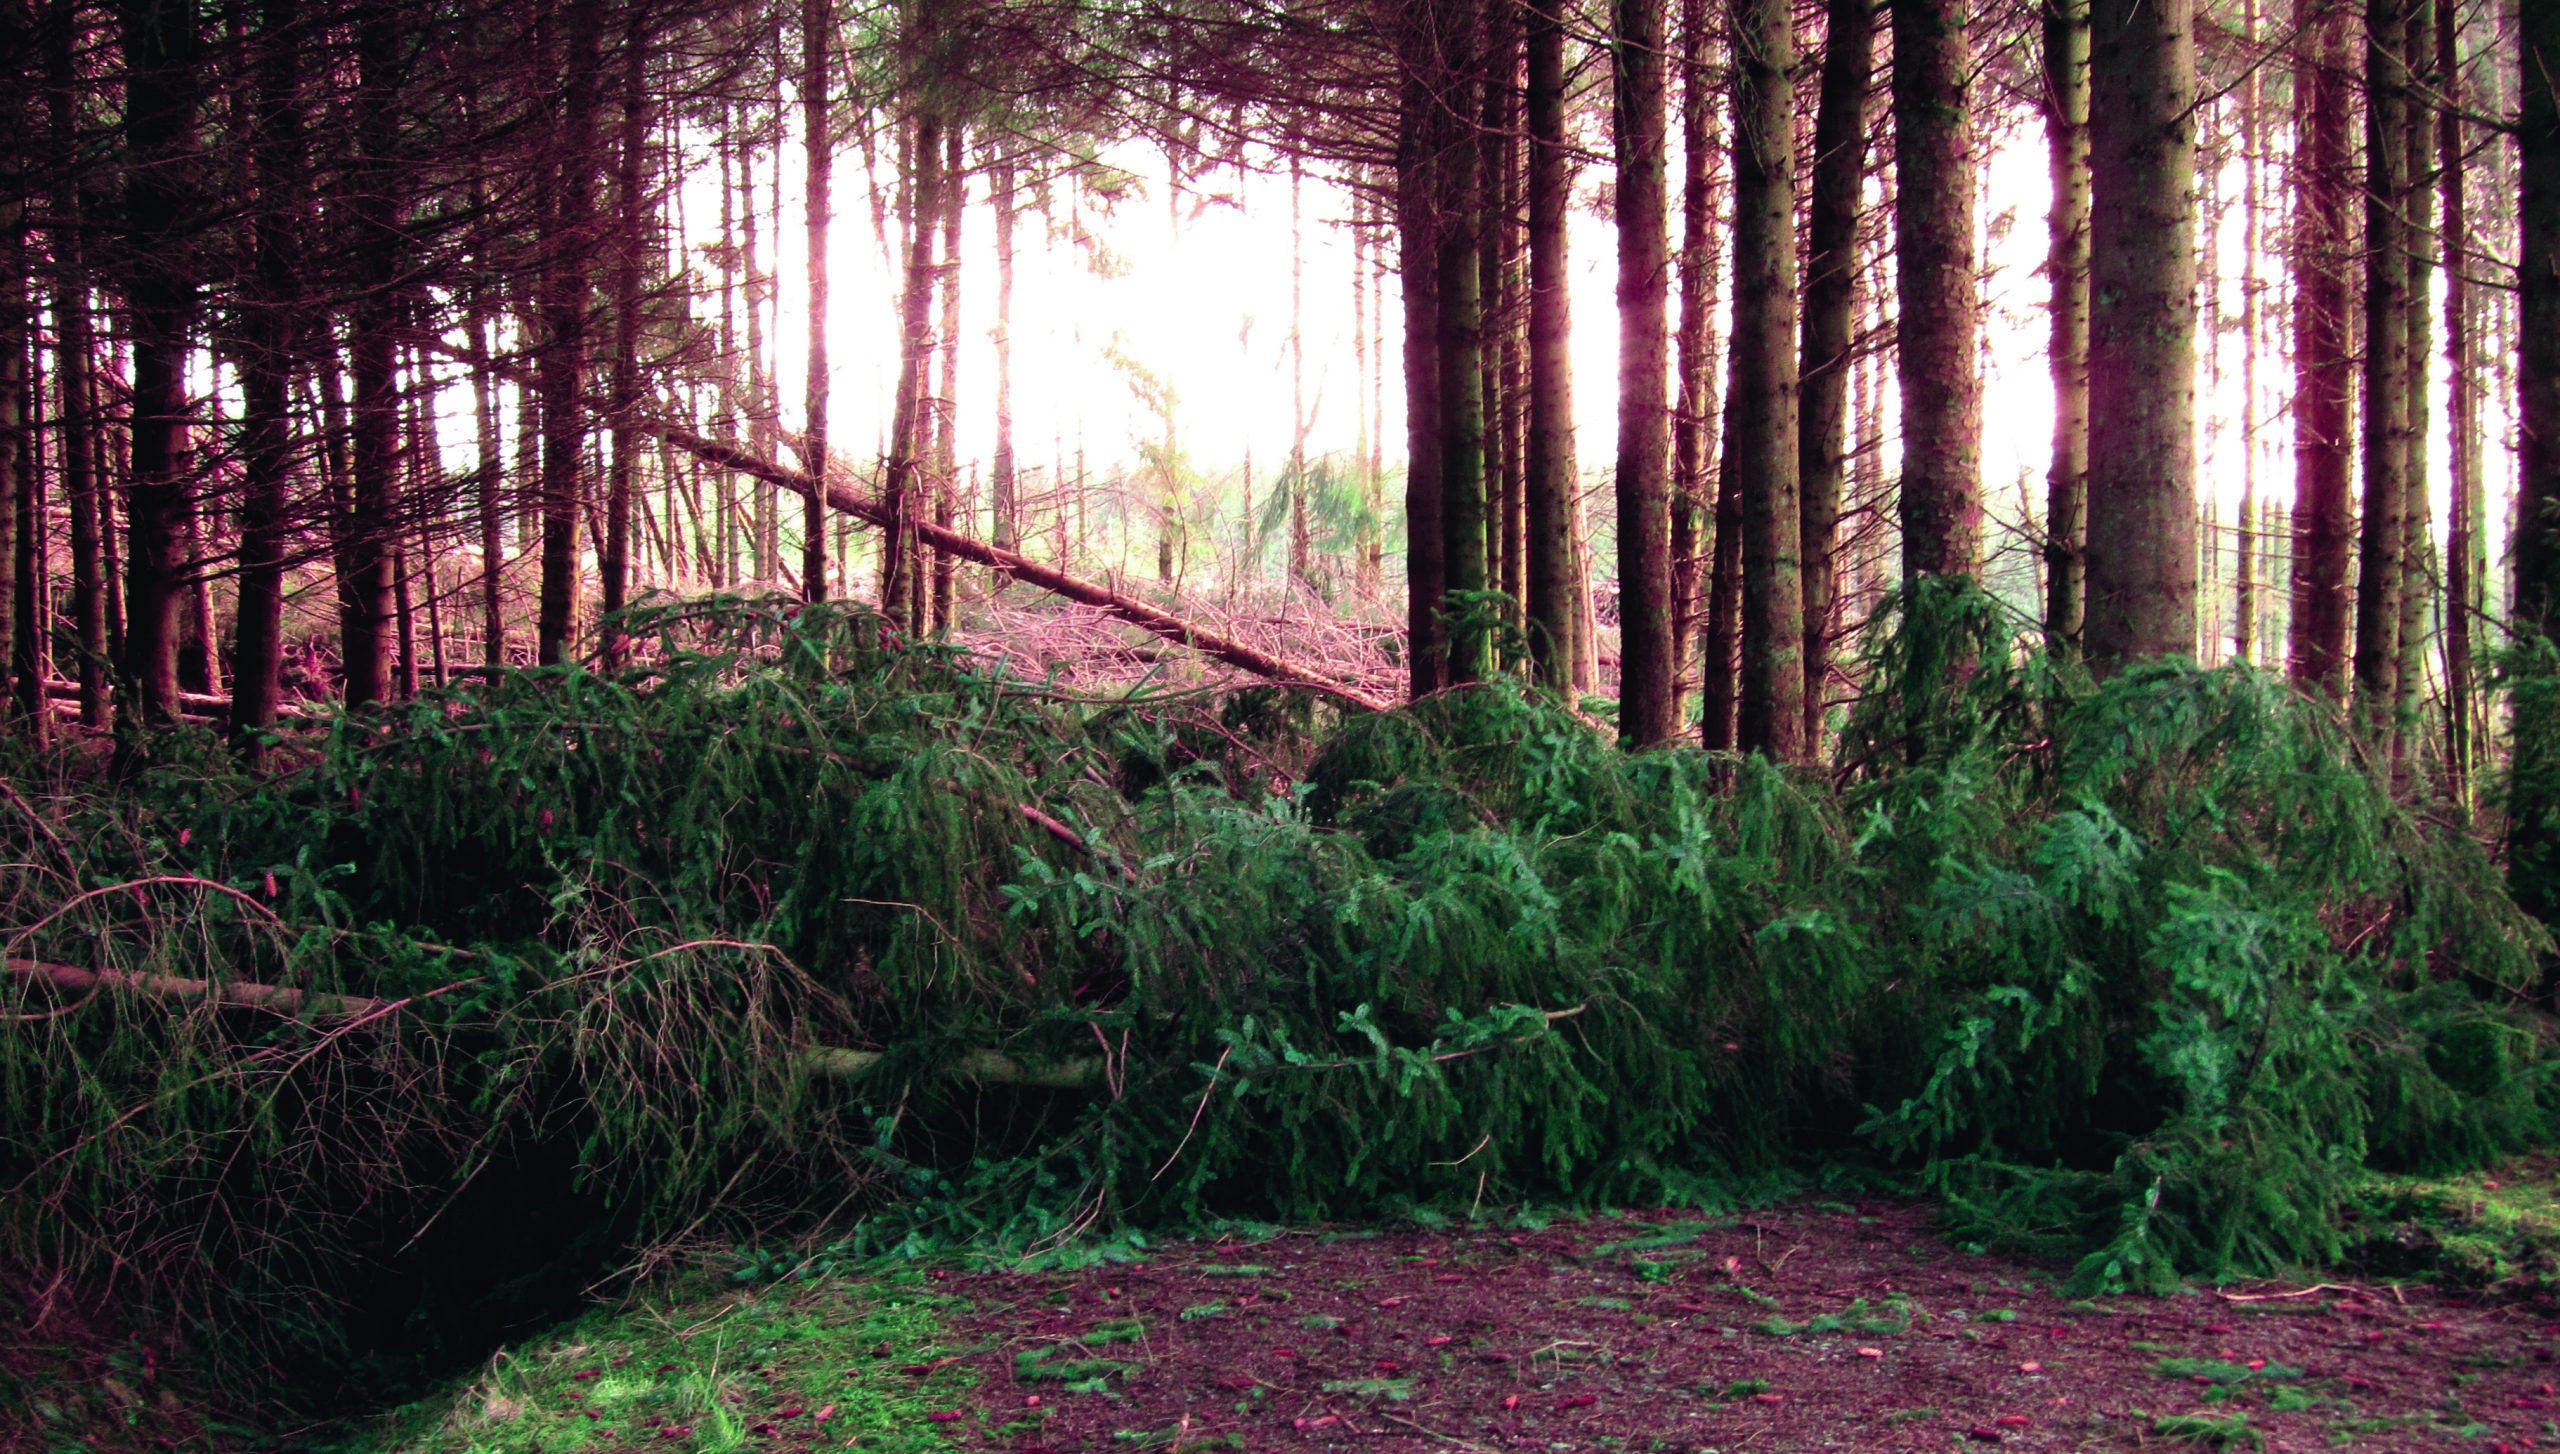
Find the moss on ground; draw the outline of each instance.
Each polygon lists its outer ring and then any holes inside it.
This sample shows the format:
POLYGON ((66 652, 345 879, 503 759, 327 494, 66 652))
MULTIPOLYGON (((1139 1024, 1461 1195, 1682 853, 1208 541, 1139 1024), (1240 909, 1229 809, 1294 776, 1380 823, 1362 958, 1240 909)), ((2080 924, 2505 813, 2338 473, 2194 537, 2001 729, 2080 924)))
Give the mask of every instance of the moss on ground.
POLYGON ((905 1269, 873 1276, 829 1277, 744 1288, 697 1278, 595 1313, 495 1354, 481 1372, 346 1435, 337 1454, 554 1454, 632 1446, 715 1454, 747 1447, 853 1447, 896 1454, 956 1448, 949 1435, 980 1420, 968 1395, 975 1381, 946 1340, 946 1315, 961 1303, 937 1290, 929 1273, 905 1269))

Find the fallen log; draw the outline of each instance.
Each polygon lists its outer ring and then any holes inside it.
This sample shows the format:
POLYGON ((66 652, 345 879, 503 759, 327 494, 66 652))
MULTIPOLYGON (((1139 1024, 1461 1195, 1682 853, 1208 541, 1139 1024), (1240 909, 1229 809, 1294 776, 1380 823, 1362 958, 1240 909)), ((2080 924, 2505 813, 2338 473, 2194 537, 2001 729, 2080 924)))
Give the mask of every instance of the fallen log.
MULTIPOLYGON (((901 522, 902 528, 931 547, 1094 608, 1157 636, 1276 683, 1309 689, 1372 712, 1389 710, 1387 702, 1227 636, 1192 625, 1168 611, 924 519, 911 517, 901 522)), ((820 490, 807 474, 661 420, 642 419, 636 427, 711 464, 770 483, 806 498, 820 490)), ((830 483, 822 487, 824 504, 884 529, 892 521, 892 511, 883 503, 830 483)))
MULTIPOLYGON (((323 1020, 363 1020, 384 1016, 425 995, 409 1001, 320 992, 247 981, 213 981, 113 969, 95 969, 49 961, 10 958, 3 962, 8 975, 49 985, 69 996, 83 996, 118 988, 160 999, 208 1002, 220 1008, 260 1010, 288 1017, 307 1015, 323 1020)), ((1106 1084, 1105 1067, 1099 1056, 1033 1061, 989 1049, 970 1049, 942 1069, 945 1074, 995 1084, 1066 1090, 1094 1090, 1106 1084)), ((804 1054, 800 1065, 807 1074, 824 1079, 857 1080, 872 1074, 886 1059, 884 1052, 817 1046, 804 1054)))

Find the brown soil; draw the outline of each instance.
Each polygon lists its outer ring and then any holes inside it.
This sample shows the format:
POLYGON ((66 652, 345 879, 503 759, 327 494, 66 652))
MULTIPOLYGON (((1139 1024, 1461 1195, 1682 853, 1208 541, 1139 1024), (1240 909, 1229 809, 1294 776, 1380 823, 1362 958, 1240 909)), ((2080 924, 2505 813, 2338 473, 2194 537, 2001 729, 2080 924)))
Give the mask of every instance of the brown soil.
POLYGON ((2515 1451, 2560 1448, 2560 1323, 2549 1305, 2384 1286, 2237 1286, 2165 1297, 2071 1298, 2047 1267, 1953 1250, 1932 1233, 1925 1208, 1830 1204, 1777 1209, 1713 1222, 1670 1212, 1561 1224, 1541 1230, 1291 1234, 1256 1242, 1166 1244, 1142 1262, 1074 1272, 947 1273, 948 1286, 975 1306, 956 1329, 979 1381, 941 1430, 969 1447, 1015 1451, 1326 1447, 1683 1451, 2216 1448, 2515 1451))

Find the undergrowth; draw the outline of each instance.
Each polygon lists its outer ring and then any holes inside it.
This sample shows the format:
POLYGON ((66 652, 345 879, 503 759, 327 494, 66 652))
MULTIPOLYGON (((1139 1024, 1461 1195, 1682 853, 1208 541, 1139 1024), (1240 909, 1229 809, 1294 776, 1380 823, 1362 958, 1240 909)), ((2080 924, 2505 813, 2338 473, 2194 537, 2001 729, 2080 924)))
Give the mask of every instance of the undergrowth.
POLYGON ((772 1209, 844 1214, 855 1253, 967 1239, 1050 1244, 1099 1227, 1233 1214, 1302 1219, 1543 1201, 1704 1203, 1826 1155, 1910 1168, 1976 1236, 2044 1245, 2104 1287, 2335 1259, 2353 1185, 2367 1167, 2453 1172, 2546 1138, 2554 1103, 2548 1030, 2521 1006, 2548 945, 2471 837, 2396 797, 2333 712, 2248 669, 2148 664, 2094 686, 2052 666, 1986 596, 1931 585, 1869 631, 1864 698, 1831 779, 1687 749, 1626 756, 1584 719, 1514 684, 1492 684, 1353 719, 1268 689, 1089 701, 887 633, 862 610, 731 599, 633 613, 646 661, 617 675, 554 668, 335 720, 284 772, 249 777, 210 739, 170 738, 138 778, 101 785, 56 759, 14 762, 0 810, 8 958, 137 975, 82 990, 20 971, 0 985, 0 1254, 146 1290, 178 1313, 259 1311, 269 1337, 306 1350, 426 1337, 465 1299, 492 1325, 559 1302, 544 1263, 580 1269, 772 1209), (337 1310, 385 1300, 409 1321, 366 1329, 337 1310), (303 993, 242 1008, 243 983, 303 993))

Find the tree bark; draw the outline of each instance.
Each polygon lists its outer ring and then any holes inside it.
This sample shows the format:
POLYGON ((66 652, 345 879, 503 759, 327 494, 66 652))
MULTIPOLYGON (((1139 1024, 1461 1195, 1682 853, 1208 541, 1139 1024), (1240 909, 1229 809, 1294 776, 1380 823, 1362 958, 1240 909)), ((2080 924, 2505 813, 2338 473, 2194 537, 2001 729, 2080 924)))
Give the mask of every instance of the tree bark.
MULTIPOLYGON (((830 223, 833 125, 829 80, 835 15, 831 0, 802 0, 803 60, 799 78, 805 148, 806 264, 809 293, 803 463, 820 479, 826 475, 831 379, 828 354, 829 278, 828 240, 830 223)), ((805 510, 801 573, 802 597, 813 602, 826 600, 829 590, 824 506, 813 498, 805 510)), ((930 210, 918 209, 918 232, 930 236, 930 210)))
POLYGON ((601 0, 567 0, 561 108, 557 126, 556 163, 542 284, 542 309, 545 339, 540 368, 542 565, 537 627, 537 659, 546 666, 566 661, 572 645, 579 591, 577 531, 587 414, 583 383, 587 353, 588 266, 591 243, 597 118, 600 107, 601 0))
MULTIPOLYGON (((1830 0, 1811 172, 1800 360, 1801 420, 1798 444, 1805 622, 1804 736, 1809 748, 1818 750, 1829 671, 1835 538, 1846 480, 1848 399, 1852 355, 1860 193, 1866 172, 1868 98, 1873 82, 1875 0, 1830 0)), ((1896 37, 1904 28, 1903 5, 1917 0, 1897 0, 1896 37)), ((1905 469, 1906 506, 1913 476, 1905 469)))
MULTIPOLYGON (((961 318, 961 243, 966 196, 964 128, 956 122, 946 130, 943 205, 937 224, 942 228, 939 326, 940 378, 935 393, 935 522, 948 530, 955 525, 959 485, 957 444, 958 370, 961 318)), ((931 632, 947 632, 952 624, 956 561, 938 550, 932 556, 931 632)))
POLYGON ((2291 408, 2295 449, 2294 520, 2297 537, 2290 574, 2291 614, 2287 672, 2297 684, 2344 703, 2348 684, 2349 569, 2353 527, 2351 459, 2353 372, 2348 315, 2350 166, 2347 38, 2344 0, 2297 0, 2294 14, 2302 58, 2294 68, 2294 209, 2292 228, 2294 390, 2291 408))
POLYGON ((2090 664, 2101 675, 2143 658, 2194 652, 2197 574, 2193 445, 2196 252, 2192 112, 2196 94, 2191 0, 2096 0, 2092 7, 2091 420, 2086 644, 2090 664))
POLYGON ((1440 61, 1435 11, 1426 6, 1407 9, 1399 31, 1402 71, 1396 176, 1401 302, 1405 326, 1404 350, 1408 452, 1406 493, 1409 689, 1418 698, 1448 684, 1447 652, 1439 621, 1448 587, 1443 502, 1442 371, 1440 357, 1439 251, 1442 151, 1449 132, 1437 92, 1440 61))
POLYGON ((2364 487, 2358 555, 2354 667, 2359 721, 2374 734, 2387 734, 2394 711, 2399 660, 2400 605, 2406 545, 2411 428, 2407 205, 2410 192, 2404 136, 2410 99, 2403 47, 2408 0, 2367 0, 2364 352, 2364 412, 2360 449, 2364 487))
POLYGON ((1615 0, 1613 117, 1617 167, 1618 301, 1620 320, 1617 497, 1621 644, 1620 738, 1631 749, 1666 743, 1676 730, 1669 517, 1668 244, 1665 164, 1666 132, 1661 0, 1615 0))
POLYGON ((653 243, 654 212, 646 195, 647 142, 655 108, 647 86, 647 7, 634 3, 627 7, 622 40, 622 70, 614 204, 616 216, 613 353, 609 381, 612 440, 605 504, 605 544, 600 556, 600 659, 607 670, 620 667, 624 654, 618 618, 627 603, 629 591, 632 507, 642 439, 629 421, 639 404, 644 267, 653 243))
POLYGON ((1969 77, 1973 68, 1962 0, 1894 0, 1892 87, 1897 175, 1898 344, 1897 375, 1902 402, 1903 464, 1900 504, 1905 582, 1927 574, 1970 576, 1977 570, 1981 524, 1980 405, 1976 362, 1979 303, 1975 272, 1969 77))
POLYGON ((1804 686, 1796 359, 1797 304, 1794 243, 1794 112, 1790 78, 1797 62, 1790 10, 1783 0, 1736 0, 1734 22, 1734 300, 1724 477, 1739 484, 1741 617, 1737 746, 1786 762, 1801 756, 1804 686))
POLYGON ((2478 545, 2482 464, 2477 391, 2471 375, 2477 364, 2470 331, 2469 250, 2469 201, 2465 175, 2463 106, 2465 94, 2457 42, 2457 6, 2441 1, 2434 7, 2436 65, 2446 103, 2437 116, 2439 186, 2443 219, 2440 252, 2446 280, 2444 307, 2448 430, 2448 528, 2443 605, 2446 679, 2446 789, 2456 803, 2469 804, 2475 733, 2475 684, 2471 642, 2472 618, 2482 602, 2473 557, 2478 545))
POLYGON ((2047 576, 2043 622, 2049 649, 2065 657, 2078 655, 2085 617, 2085 549, 2090 417, 2089 371, 2090 53, 2089 0, 2046 0, 2042 8, 2044 109, 2054 202, 2048 217, 2049 367, 2056 403, 2048 478, 2043 556, 2047 576))
POLYGON ((1717 130, 1715 108, 1720 91, 1714 74, 1721 66, 1721 36, 1704 0, 1683 0, 1681 54, 1684 170, 1677 366, 1672 443, 1673 467, 1674 657, 1684 678, 1700 659, 1698 641, 1705 623, 1706 558, 1714 550, 1712 531, 1722 389, 1713 359, 1718 347, 1716 319, 1724 259, 1715 201, 1724 179, 1727 141, 1717 130))
MULTIPOLYGON (((2519 630, 2560 645, 2560 95, 2560 6, 2523 4, 2517 51, 2522 73, 2518 136, 2521 159, 2517 387, 2520 457, 2514 543, 2516 619, 2519 630)), ((2560 698, 2548 680, 2519 695, 2509 807, 2509 883, 2522 906, 2549 922, 2560 918, 2560 698)))
POLYGON ((1573 687, 1573 639, 1576 625, 1571 516, 1575 471, 1575 443, 1572 417, 1567 223, 1572 164, 1564 129, 1565 81, 1562 0, 1526 0, 1529 253, 1529 389, 1526 476, 1523 488, 1527 538, 1528 640, 1538 680, 1554 692, 1569 694, 1573 687))
POLYGON ((128 152, 124 194, 132 391, 127 512, 124 672, 136 695, 118 703, 119 720, 128 725, 173 723, 177 709, 175 641, 179 582, 178 537, 191 486, 185 442, 193 413, 184 375, 198 309, 194 231, 198 222, 192 178, 201 161, 198 130, 203 75, 196 9, 180 0, 121 0, 122 50, 127 69, 123 139, 128 152))
POLYGON ((991 204, 994 214, 997 272, 993 337, 995 430, 989 469, 992 543, 1002 549, 1015 549, 1019 530, 1013 409, 1012 317, 1015 276, 1015 240, 1017 208, 1015 165, 1009 154, 998 157, 993 176, 991 204))
MULTIPOLYGON (((912 151, 914 175, 909 191, 911 212, 905 285, 902 296, 901 365, 893 413, 884 502, 889 514, 883 526, 880 565, 880 609, 901 625, 913 619, 910 599, 916 588, 910 568, 910 527, 915 510, 912 498, 925 444, 925 423, 921 414, 931 352, 935 230, 930 221, 939 212, 942 167, 941 122, 930 113, 917 117, 912 151)), ((822 528, 822 515, 810 528, 822 528)))

